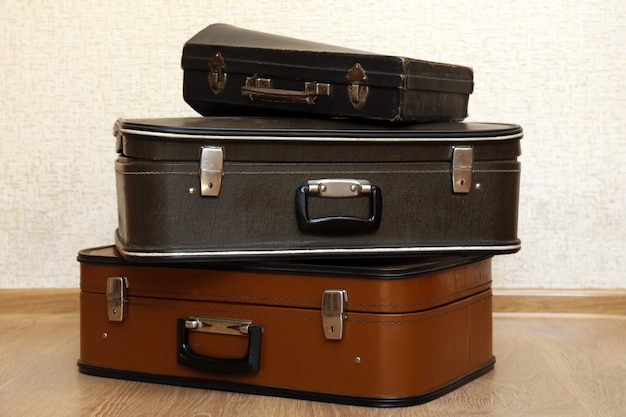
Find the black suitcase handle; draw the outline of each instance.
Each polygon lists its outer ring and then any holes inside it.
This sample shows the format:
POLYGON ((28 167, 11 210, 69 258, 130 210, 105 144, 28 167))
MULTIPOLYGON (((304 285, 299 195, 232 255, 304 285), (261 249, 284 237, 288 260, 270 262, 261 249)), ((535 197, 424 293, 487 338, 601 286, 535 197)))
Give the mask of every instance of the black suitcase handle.
POLYGON ((257 373, 259 368, 262 327, 245 320, 198 317, 191 317, 187 319, 177 319, 177 363, 195 369, 211 373, 230 374, 248 374, 257 373), (236 359, 224 359, 208 357, 195 353, 191 348, 189 341, 189 334, 193 331, 200 331, 211 333, 247 335, 249 340, 246 356, 236 359))
POLYGON ((310 180, 307 185, 300 186, 296 192, 296 215, 300 229, 305 232, 334 233, 350 233, 369 232, 379 229, 382 210, 382 195, 379 188, 363 180, 342 179, 310 180), (370 216, 365 218, 350 216, 333 216, 310 219, 308 213, 307 197, 312 193, 319 195, 317 196, 334 198, 355 197, 365 194, 369 194, 370 208, 370 216), (346 191, 341 191, 343 187, 346 191))

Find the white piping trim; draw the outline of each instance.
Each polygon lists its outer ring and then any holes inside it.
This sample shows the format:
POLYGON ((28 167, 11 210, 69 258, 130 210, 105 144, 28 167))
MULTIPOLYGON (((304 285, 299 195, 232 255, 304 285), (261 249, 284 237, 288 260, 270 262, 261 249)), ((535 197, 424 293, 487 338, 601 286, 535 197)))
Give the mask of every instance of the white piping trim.
POLYGON ((500 141, 516 139, 520 139, 524 136, 522 132, 510 135, 487 137, 468 137, 418 138, 388 137, 384 138, 342 137, 317 137, 295 136, 235 136, 213 135, 198 135, 148 131, 121 128, 119 131, 124 134, 132 134, 144 136, 181 139, 223 140, 230 141, 236 141, 240 140, 251 141, 292 141, 325 142, 429 142, 451 142, 500 141))

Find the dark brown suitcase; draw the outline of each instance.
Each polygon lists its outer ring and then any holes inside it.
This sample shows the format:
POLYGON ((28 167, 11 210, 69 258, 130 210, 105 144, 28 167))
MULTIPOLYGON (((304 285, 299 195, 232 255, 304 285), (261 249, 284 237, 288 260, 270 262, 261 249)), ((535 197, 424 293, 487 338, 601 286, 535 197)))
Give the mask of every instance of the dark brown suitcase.
POLYGON ((80 252, 80 371, 86 374, 168 384, 379 407, 414 405, 432 400, 493 369, 492 329, 491 258, 424 258, 391 265, 368 260, 319 264, 310 262, 238 263, 215 265, 211 269, 198 266, 158 266, 126 263, 113 246, 80 252))
POLYGON ((443 123, 404 125, 393 127, 319 119, 224 117, 174 119, 120 120, 115 127, 120 155, 116 163, 119 220, 116 242, 124 257, 137 261, 202 261, 229 258, 400 256, 422 254, 512 253, 518 250, 517 223, 520 165, 518 160, 522 130, 517 124, 443 123))
POLYGON ((215 24, 209 26, 188 40, 183 49, 182 64, 184 71, 183 94, 185 101, 203 115, 222 115, 226 112, 241 114, 244 108, 256 115, 263 110, 304 113, 395 121, 422 122, 460 120, 467 116, 468 98, 473 89, 473 73, 471 68, 394 56, 387 56, 247 30, 224 24, 215 24))

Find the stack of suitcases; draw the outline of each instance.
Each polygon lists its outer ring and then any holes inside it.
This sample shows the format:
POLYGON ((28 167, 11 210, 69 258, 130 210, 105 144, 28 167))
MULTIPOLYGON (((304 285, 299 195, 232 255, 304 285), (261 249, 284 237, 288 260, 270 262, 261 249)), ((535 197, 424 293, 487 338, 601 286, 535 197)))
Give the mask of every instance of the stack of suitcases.
POLYGON ((463 122, 474 81, 471 68, 375 54, 250 31, 218 23, 203 30, 186 42, 182 55, 184 100, 202 116, 191 118, 117 120, 114 127, 118 157, 115 165, 119 222, 113 246, 80 250, 81 320, 79 371, 87 374, 160 383, 369 406, 406 406, 430 401, 493 369, 495 361, 492 350, 491 260, 494 255, 518 252, 517 224, 522 128, 513 124, 463 122))

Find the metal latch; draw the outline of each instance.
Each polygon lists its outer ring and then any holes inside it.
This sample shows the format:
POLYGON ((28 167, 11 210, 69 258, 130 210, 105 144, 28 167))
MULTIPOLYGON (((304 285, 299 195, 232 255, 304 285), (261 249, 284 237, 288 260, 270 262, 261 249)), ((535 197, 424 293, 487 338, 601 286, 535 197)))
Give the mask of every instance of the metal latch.
POLYGON ((347 317, 345 312, 347 305, 347 293, 345 290, 337 289, 331 289, 323 291, 321 312, 323 328, 326 339, 333 340, 342 340, 344 331, 344 323, 347 317))
POLYGON ((226 65, 220 53, 218 51, 210 60, 208 64, 209 68, 209 73, 208 80, 211 91, 216 95, 220 94, 224 90, 227 79, 227 75, 224 71, 226 70, 226 65))
POLYGON ((469 193, 470 191, 472 181, 473 161, 473 147, 453 147, 452 166, 452 181, 454 193, 469 193))
POLYGON ((368 180, 344 179, 321 179, 317 180, 311 180, 307 181, 309 193, 319 194, 320 197, 339 198, 356 197, 362 194, 372 193, 371 192, 372 187, 368 180))
POLYGON ((223 172, 223 159, 224 157, 223 148, 219 147, 201 147, 200 169, 201 196, 218 196, 220 192, 223 172))
POLYGON ((364 70, 360 64, 356 63, 348 72, 347 79, 350 83, 347 88, 350 101, 354 109, 358 109, 362 108, 367 100, 369 90, 368 86, 361 85, 361 83, 366 81, 367 77, 364 70))
POLYGON ((126 277, 110 277, 107 279, 106 290, 106 298, 108 319, 111 321, 123 321, 125 314, 125 305, 127 301, 127 296, 128 282, 126 277))

